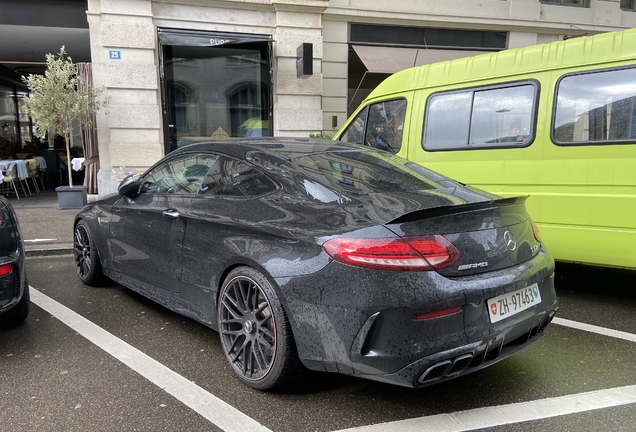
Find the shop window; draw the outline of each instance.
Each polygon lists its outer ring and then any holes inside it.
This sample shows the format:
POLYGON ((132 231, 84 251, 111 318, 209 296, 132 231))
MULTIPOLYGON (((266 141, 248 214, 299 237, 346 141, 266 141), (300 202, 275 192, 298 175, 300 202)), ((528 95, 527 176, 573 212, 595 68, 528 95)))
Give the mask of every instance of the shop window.
POLYGON ((228 96, 230 111, 230 132, 231 136, 246 137, 257 137, 268 136, 269 124, 267 114, 263 109, 263 105, 269 98, 266 86, 262 85, 259 88, 253 84, 239 85, 238 88, 231 90, 228 96), (261 118, 265 115, 266 118, 261 118))
POLYGON ((561 145, 612 144, 636 141, 636 68, 626 68, 566 76, 560 80, 557 87, 556 108, 554 117, 552 134, 554 142, 561 145))
POLYGON ((18 141, 19 133, 17 126, 16 108, 15 97, 15 92, 13 88, 9 87, 0 86, 0 139, 12 144, 16 144, 18 141))
POLYGON ((232 34, 178 30, 160 29, 159 36, 164 104, 164 115, 166 151, 171 151, 192 143, 224 138, 246 136, 248 132, 261 136, 272 136, 272 125, 269 120, 273 111, 271 96, 271 41, 269 36, 232 34))
POLYGON ((538 94, 538 84, 532 82, 496 88, 479 88, 434 94, 428 99, 425 115, 423 146, 427 151, 522 147, 529 145, 533 139, 534 123, 538 94))
POLYGON ((541 0, 541 3, 548 4, 552 4, 566 6, 568 6, 589 7, 589 0, 541 0))

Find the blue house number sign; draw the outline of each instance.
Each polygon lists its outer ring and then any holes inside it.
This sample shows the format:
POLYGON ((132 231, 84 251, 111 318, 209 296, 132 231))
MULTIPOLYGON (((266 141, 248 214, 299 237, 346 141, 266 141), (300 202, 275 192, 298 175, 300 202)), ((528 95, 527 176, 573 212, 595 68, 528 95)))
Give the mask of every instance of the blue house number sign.
POLYGON ((118 60, 121 59, 121 52, 118 50, 110 50, 109 53, 109 58, 118 60))

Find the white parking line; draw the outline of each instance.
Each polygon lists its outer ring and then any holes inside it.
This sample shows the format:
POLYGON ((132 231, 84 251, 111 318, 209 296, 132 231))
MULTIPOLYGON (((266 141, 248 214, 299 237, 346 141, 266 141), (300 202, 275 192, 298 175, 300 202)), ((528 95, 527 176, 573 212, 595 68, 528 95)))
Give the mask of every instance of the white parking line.
POLYGON ((636 342, 636 335, 631 333, 624 332, 606 328, 592 325, 569 320, 556 317, 553 319, 553 323, 559 325, 585 331, 599 334, 611 337, 625 340, 633 342, 636 342))
MULTIPOLYGON (((490 407, 444 414, 354 428, 343 430, 336 432, 413 432, 417 431, 438 432, 459 432, 547 418, 636 403, 636 386, 626 386, 546 399, 514 404, 490 407)), ((555 317, 552 323, 598 334, 610 337, 636 342, 636 335, 629 333, 555 317)))
POLYGON ((43 309, 100 348, 141 375, 226 432, 272 432, 256 421, 170 369, 78 314, 35 289, 31 287, 31 300, 34 304, 43 309))
MULTIPOLYGON (((35 304, 126 365, 226 432, 271 432, 269 429, 170 369, 73 311, 31 287, 31 301, 35 304)), ((477 409, 346 429, 336 432, 419 432, 424 430, 428 432, 459 432, 523 422, 631 404, 636 404, 636 385, 632 385, 577 394, 513 404, 481 408, 477 409)), ((629 341, 636 342, 636 335, 555 317, 553 323, 560 325, 629 341)))
POLYGON ((636 386, 627 386, 578 394, 514 404, 504 405, 430 416, 426 417, 353 428, 339 431, 340 432, 459 432, 547 418, 636 403, 636 386))

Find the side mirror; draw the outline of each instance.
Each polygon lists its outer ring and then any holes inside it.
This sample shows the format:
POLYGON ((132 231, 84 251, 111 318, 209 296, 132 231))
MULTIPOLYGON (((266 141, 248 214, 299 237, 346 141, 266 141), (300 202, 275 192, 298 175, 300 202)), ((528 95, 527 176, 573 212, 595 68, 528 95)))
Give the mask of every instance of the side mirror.
POLYGON ((130 198, 134 198, 138 193, 139 185, 138 181, 140 176, 136 175, 129 175, 122 180, 118 187, 118 191, 119 195, 130 198))

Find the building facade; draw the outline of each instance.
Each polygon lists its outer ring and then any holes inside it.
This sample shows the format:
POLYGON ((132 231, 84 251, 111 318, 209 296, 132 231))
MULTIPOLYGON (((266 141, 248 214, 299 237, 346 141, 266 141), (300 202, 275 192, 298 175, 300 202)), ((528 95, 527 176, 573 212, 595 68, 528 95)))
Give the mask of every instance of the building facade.
POLYGON ((113 192, 124 173, 144 170, 170 151, 185 144, 208 139, 241 136, 307 136, 311 133, 334 133, 369 92, 390 73, 411 66, 480 53, 553 41, 573 36, 620 30, 636 26, 633 0, 402 0, 398 2, 375 0, 88 0, 88 16, 94 83, 105 88, 112 101, 107 111, 97 115, 100 168, 98 179, 100 196, 113 192))

